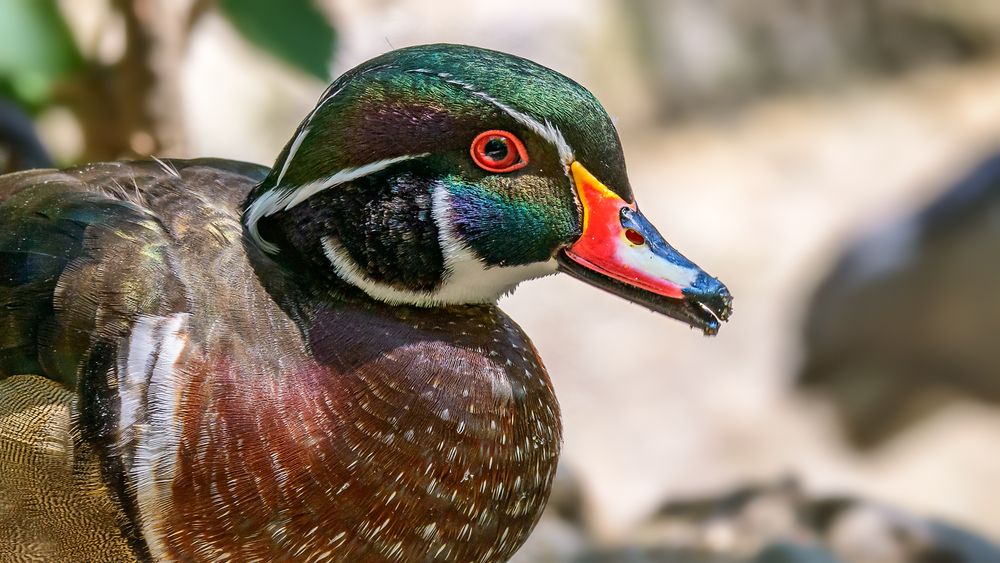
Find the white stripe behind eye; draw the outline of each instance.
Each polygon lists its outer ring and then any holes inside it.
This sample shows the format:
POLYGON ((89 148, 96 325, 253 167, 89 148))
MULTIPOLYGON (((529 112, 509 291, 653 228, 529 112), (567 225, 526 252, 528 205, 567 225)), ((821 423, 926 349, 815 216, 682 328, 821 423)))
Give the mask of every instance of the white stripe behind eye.
MULTIPOLYGON (((279 248, 261 237, 257 225, 260 220, 280 211, 287 211, 319 192, 335 186, 376 172, 402 161, 426 156, 430 153, 401 156, 369 163, 358 167, 342 169, 327 177, 298 187, 282 188, 281 183, 291 162, 309 131, 309 127, 304 125, 294 139, 277 178, 276 186, 256 199, 246 210, 244 221, 252 239, 263 249, 270 253, 277 253, 279 248)), ((568 168, 575 158, 572 150, 558 127, 546 119, 541 121, 512 107, 469 84, 453 78, 451 74, 444 72, 439 73, 426 69, 413 69, 408 72, 432 76, 462 88, 493 105, 550 143, 557 150, 560 160, 568 174, 568 168)), ((318 109, 336 94, 339 90, 324 94, 323 98, 304 123, 309 123, 318 109)))
MULTIPOLYGON (((375 173, 397 163, 426 156, 430 153, 410 154, 377 161, 360 166, 342 169, 327 177, 296 187, 285 188, 277 186, 261 195, 247 208, 244 218, 245 224, 253 240, 267 252, 275 253, 279 250, 275 245, 265 240, 260 236, 257 225, 260 220, 281 211, 287 211, 320 192, 338 185, 375 173)), ((296 142, 301 142, 298 136, 278 177, 283 176, 288 167, 288 162, 296 149, 296 142)))
POLYGON ((335 186, 382 170, 394 164, 415 158, 426 156, 430 153, 423 153, 414 155, 406 155, 378 161, 357 167, 343 169, 326 178, 309 183, 294 189, 282 202, 285 206, 280 210, 286 211, 296 206, 319 192, 335 186))
POLYGON ((574 153, 559 129, 548 120, 540 121, 524 113, 493 97, 472 85, 454 78, 448 72, 436 72, 423 68, 410 70, 410 72, 437 77, 447 83, 458 86, 468 91, 473 95, 488 102, 507 114, 520 123, 546 140, 557 149, 562 164, 567 167, 574 161, 574 153))
POLYGON ((502 102, 495 100, 484 94, 478 93, 482 97, 490 101, 499 108, 546 140, 556 148, 563 165, 567 167, 573 162, 574 158, 573 152, 563 136, 560 130, 547 119, 541 122, 523 113, 508 106, 502 102))
POLYGON ((291 145, 275 183, 276 186, 280 186, 289 166, 302 143, 309 132, 310 128, 308 127, 303 127, 296 136, 291 145))

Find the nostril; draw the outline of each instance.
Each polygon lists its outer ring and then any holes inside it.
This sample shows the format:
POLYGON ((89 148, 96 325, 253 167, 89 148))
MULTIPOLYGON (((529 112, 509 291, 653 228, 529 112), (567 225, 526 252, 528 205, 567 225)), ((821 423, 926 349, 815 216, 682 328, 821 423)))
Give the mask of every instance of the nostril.
POLYGON ((637 231, 628 227, 625 231, 625 236, 628 241, 633 244, 637 246, 643 245, 645 242, 645 238, 637 231))

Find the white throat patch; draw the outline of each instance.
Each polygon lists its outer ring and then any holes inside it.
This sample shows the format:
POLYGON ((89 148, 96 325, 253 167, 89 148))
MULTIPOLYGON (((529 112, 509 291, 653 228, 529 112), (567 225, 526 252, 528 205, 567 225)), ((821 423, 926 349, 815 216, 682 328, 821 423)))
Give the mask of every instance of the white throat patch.
POLYGON ((439 184, 434 187, 432 194, 432 216, 438 229, 438 238, 444 261, 444 280, 435 291, 427 292, 409 291, 378 282, 368 277, 340 243, 334 237, 323 237, 322 242, 324 252, 339 277, 362 290, 371 297, 392 304, 407 304, 419 306, 430 306, 477 303, 491 303, 514 290, 520 282, 556 273, 557 264, 554 259, 530 264, 504 267, 490 267, 465 244, 455 231, 449 194, 445 185, 439 184))

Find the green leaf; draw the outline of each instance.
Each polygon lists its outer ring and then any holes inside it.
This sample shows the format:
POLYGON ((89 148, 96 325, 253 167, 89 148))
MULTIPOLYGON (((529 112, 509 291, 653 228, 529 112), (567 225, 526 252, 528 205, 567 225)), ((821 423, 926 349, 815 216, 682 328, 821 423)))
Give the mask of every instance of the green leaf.
POLYGON ((251 43, 299 69, 323 81, 330 80, 329 65, 333 55, 335 40, 335 32, 323 13, 309 0, 218 0, 221 10, 239 32, 251 43))
POLYGON ((55 0, 0 0, 0 90, 6 91, 30 105, 39 105, 48 97, 56 81, 82 66, 83 59, 59 10, 55 0))

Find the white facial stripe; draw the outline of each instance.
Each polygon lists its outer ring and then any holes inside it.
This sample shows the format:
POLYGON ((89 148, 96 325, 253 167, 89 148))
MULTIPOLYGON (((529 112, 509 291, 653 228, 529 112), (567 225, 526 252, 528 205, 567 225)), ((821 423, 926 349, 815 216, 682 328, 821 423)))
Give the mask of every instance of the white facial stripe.
POLYGON ((364 75, 394 67, 390 64, 383 64, 370 67, 356 74, 348 80, 343 76, 329 85, 320 97, 316 106, 303 122, 303 124, 308 124, 319 110, 335 97, 353 81, 357 81, 364 75))
POLYGON ((317 193, 343 183, 377 172, 397 163, 416 158, 426 156, 430 153, 422 153, 413 155, 403 155, 366 164, 358 167, 343 169, 324 179, 318 180, 299 187, 290 192, 284 200, 282 210, 286 211, 296 206, 317 193))
POLYGON ((558 265, 554 259, 543 262, 507 267, 488 267, 462 239, 455 229, 449 192, 443 183, 437 183, 432 190, 432 216, 438 229, 439 244, 444 258, 445 271, 445 279, 441 289, 447 299, 452 303, 475 302, 494 302, 500 297, 513 291, 520 282, 555 273, 558 265))
MULTIPOLYGON (((382 170, 394 164, 408 160, 425 156, 430 153, 410 154, 373 162, 357 167, 343 169, 325 178, 297 187, 284 188, 279 185, 259 197, 247 208, 244 218, 245 224, 255 242, 267 251, 273 253, 277 252, 278 248, 261 237, 256 224, 263 218, 278 212, 291 209, 319 192, 382 170)), ((279 176, 284 174, 287 169, 292 150, 279 176)), ((296 142, 301 142, 300 137, 296 137, 296 142)), ((297 150, 294 142, 292 149, 297 150)))
MULTIPOLYGON (((437 183, 432 190, 432 217, 438 230, 438 240, 443 256, 448 257, 465 253, 472 254, 456 231, 452 217, 450 195, 443 183, 437 183)), ((472 256, 473 261, 478 262, 478 257, 472 256)))
POLYGON ((176 417, 181 385, 176 379, 176 364, 187 343, 186 324, 190 315, 186 313, 178 313, 165 317, 140 317, 134 325, 123 373, 119 373, 119 391, 122 402, 119 432, 135 443, 135 457, 126 461, 126 468, 134 485, 139 510, 141 531, 154 559, 159 560, 167 556, 163 538, 168 529, 161 517, 170 501, 170 489, 175 473, 181 429, 176 417), (145 423, 139 423, 139 415, 144 410, 147 416, 145 423))
POLYGON ((450 73, 442 72, 435 72, 428 69, 413 69, 408 72, 434 76, 446 82, 460 87, 493 105, 546 140, 556 148, 564 166, 568 167, 574 160, 573 152, 558 128, 546 119, 542 122, 520 111, 493 97, 472 85, 454 78, 450 73))
MULTIPOLYGON (((366 175, 376 172, 401 161, 425 156, 430 153, 401 156, 374 162, 359 167, 343 169, 326 178, 298 187, 283 188, 281 183, 293 159, 309 132, 311 121, 319 110, 345 86, 334 83, 329 86, 317 105, 303 122, 283 162, 273 189, 257 198, 248 208, 245 214, 244 221, 252 239, 266 252, 277 253, 279 249, 261 237, 257 225, 260 219, 281 211, 288 210, 321 191, 366 175)), ((569 165, 575 160, 572 150, 559 129, 548 120, 540 121, 512 107, 469 84, 456 79, 449 73, 432 71, 428 69, 413 69, 408 72, 434 76, 446 82, 460 87, 493 105, 547 141, 556 148, 561 162, 568 176, 569 165)), ((384 68, 375 67, 365 73, 384 68)))
POLYGON ((471 303, 491 303, 513 290, 520 282, 555 273, 558 265, 554 259, 530 264, 506 267, 489 267, 469 248, 455 231, 451 215, 451 206, 447 189, 442 183, 434 187, 432 194, 432 216, 438 229, 438 237, 444 263, 444 278, 441 284, 435 291, 421 292, 399 289, 370 279, 337 240, 331 237, 323 237, 322 242, 324 252, 339 277, 362 290, 371 297, 392 304, 410 304, 420 306, 430 306, 471 303))
POLYGON ((365 293, 374 298, 390 304, 412 303, 420 306, 428 305, 430 296, 422 293, 404 291, 377 282, 367 277, 360 267, 350 256, 346 249, 333 237, 326 236, 321 239, 321 243, 326 256, 332 265, 338 277, 356 287, 362 289, 365 293))
POLYGON ((480 303, 493 303, 502 296, 510 292, 522 281, 555 273, 557 264, 554 260, 521 266, 488 268, 468 249, 457 249, 446 255, 446 279, 436 291, 422 292, 399 289, 370 279, 337 240, 331 237, 323 237, 322 242, 324 253, 341 279, 362 290, 372 298, 394 305, 407 304, 424 307, 457 304, 480 303))

